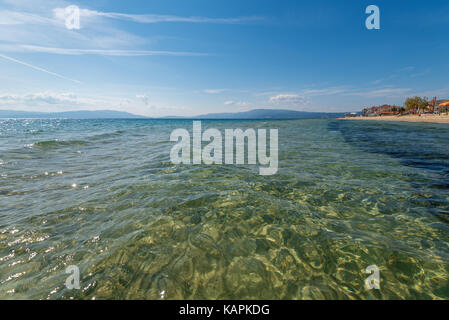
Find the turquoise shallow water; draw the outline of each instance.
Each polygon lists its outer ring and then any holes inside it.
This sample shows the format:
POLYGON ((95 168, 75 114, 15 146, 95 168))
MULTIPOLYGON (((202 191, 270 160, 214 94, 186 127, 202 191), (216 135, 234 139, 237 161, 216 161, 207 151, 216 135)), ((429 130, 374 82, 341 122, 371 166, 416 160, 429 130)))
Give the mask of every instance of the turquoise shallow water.
POLYGON ((203 121, 203 128, 277 128, 279 132, 279 173, 273 176, 258 176, 258 166, 240 165, 173 165, 169 160, 171 131, 176 128, 192 129, 192 122, 185 120, 0 120, 0 299, 133 299, 418 299, 449 299, 449 125, 443 124, 383 123, 330 120, 260 121, 203 121), (368 290, 364 288, 365 268, 375 264, 380 268, 381 290, 368 290), (65 268, 70 265, 78 265, 81 273, 81 290, 67 290, 65 268))

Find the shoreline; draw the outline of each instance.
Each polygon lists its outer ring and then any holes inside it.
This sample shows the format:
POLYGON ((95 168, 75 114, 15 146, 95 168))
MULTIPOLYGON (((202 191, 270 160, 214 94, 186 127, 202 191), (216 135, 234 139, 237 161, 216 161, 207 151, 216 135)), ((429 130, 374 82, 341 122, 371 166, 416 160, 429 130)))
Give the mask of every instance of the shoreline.
POLYGON ((362 117, 360 116, 356 117, 340 118, 337 119, 344 120, 352 120, 373 121, 393 121, 406 122, 439 123, 449 123, 449 115, 436 115, 432 114, 428 115, 425 114, 420 116, 418 115, 391 116, 362 117))

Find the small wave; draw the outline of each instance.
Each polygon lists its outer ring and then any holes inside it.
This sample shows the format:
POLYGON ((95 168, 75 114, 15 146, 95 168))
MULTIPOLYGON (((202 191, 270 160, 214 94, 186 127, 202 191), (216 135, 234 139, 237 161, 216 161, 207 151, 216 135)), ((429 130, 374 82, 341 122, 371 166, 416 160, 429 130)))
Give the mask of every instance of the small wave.
POLYGON ((44 141, 40 141, 33 144, 32 143, 32 147, 34 147, 44 149, 58 147, 80 146, 83 146, 89 144, 85 141, 79 140, 71 140, 67 141, 63 140, 48 140, 44 141))
POLYGON ((88 138, 89 140, 93 141, 104 140, 110 138, 116 137, 121 135, 125 133, 125 131, 121 130, 117 130, 117 131, 106 133, 95 135, 88 138))

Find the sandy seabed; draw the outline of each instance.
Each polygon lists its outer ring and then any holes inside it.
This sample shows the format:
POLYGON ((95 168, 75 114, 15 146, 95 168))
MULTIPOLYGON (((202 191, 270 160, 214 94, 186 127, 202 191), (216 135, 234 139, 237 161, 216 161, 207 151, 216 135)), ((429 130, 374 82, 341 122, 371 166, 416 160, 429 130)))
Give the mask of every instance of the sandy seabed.
POLYGON ((449 115, 439 115, 434 114, 430 115, 414 115, 394 116, 390 116, 368 117, 362 117, 342 118, 339 119, 346 120, 356 120, 379 121, 394 121, 417 122, 421 122, 444 123, 449 123, 449 115))

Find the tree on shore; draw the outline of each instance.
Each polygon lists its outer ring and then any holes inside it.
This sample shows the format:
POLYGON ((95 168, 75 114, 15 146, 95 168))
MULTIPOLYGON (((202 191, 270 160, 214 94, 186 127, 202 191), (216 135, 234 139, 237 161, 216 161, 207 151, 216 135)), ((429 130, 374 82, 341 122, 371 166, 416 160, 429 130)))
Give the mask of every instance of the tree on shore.
POLYGON ((426 97, 423 98, 421 97, 416 96, 411 98, 407 98, 404 104, 405 110, 410 111, 411 109, 415 113, 419 113, 423 111, 428 107, 429 103, 426 97))
POLYGON ((391 110, 392 112, 401 113, 405 111, 405 108, 399 106, 395 106, 395 105, 391 107, 391 110))

